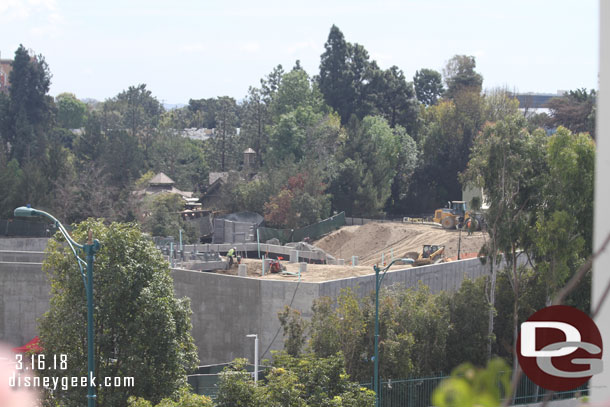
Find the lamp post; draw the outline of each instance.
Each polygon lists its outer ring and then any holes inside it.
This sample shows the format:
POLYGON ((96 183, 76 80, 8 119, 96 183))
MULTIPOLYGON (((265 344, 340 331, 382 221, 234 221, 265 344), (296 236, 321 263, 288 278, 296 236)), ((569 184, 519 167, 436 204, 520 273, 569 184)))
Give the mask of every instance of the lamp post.
POLYGON ((258 380, 258 348, 259 344, 258 335, 256 334, 247 334, 246 337, 255 339, 254 363, 254 380, 256 384, 258 380))
POLYGON ((93 240, 91 231, 89 231, 87 243, 82 245, 74 241, 70 236, 63 225, 54 217, 46 212, 29 207, 22 206, 14 209, 14 217, 35 217, 40 216, 45 217, 53 221, 55 225, 60 231, 66 240, 76 259, 81 273, 86 291, 87 305, 87 333, 88 355, 88 386, 87 403, 88 407, 95 407, 96 401, 95 389, 92 385, 92 380, 94 376, 94 346, 93 323, 93 266, 95 254, 100 248, 100 244, 97 239, 93 240), (86 254, 86 260, 84 260, 77 254, 77 249, 81 249, 86 254), (83 267, 84 265, 86 268, 86 275, 83 267))
POLYGON ((379 407, 380 403, 379 368, 379 354, 378 350, 379 330, 379 289, 385 275, 391 266, 396 262, 404 259, 396 259, 391 262, 384 269, 380 269, 376 263, 373 267, 375 271, 375 280, 376 284, 375 288, 375 322, 374 345, 374 390, 376 394, 375 406, 379 407), (380 272, 383 272, 380 279, 380 272))

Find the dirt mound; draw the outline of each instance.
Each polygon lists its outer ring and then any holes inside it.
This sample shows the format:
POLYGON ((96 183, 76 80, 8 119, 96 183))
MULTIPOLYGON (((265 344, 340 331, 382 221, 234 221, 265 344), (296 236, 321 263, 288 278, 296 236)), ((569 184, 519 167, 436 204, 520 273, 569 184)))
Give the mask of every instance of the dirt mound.
MULTIPOLYGON (((316 242, 315 245, 335 257, 349 260, 353 256, 358 256, 360 265, 370 265, 381 262, 382 255, 386 263, 393 258, 412 257, 413 252, 421 252, 423 244, 432 244, 445 245, 445 257, 457 257, 460 234, 459 230, 446 230, 436 226, 404 223, 369 223, 361 226, 348 226, 335 231, 316 242)), ((470 253, 477 252, 484 243, 486 237, 483 232, 475 232, 472 236, 468 236, 466 232, 461 232, 460 253, 470 253)))

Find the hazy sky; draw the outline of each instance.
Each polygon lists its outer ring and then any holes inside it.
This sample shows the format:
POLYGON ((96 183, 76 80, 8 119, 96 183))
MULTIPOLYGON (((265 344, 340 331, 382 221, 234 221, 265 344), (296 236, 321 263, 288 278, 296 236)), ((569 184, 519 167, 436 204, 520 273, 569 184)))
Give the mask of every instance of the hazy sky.
POLYGON ((297 58, 310 75, 317 74, 321 55, 331 26, 336 23, 349 42, 362 44, 383 69, 396 64, 410 79, 421 67, 441 70, 447 60, 456 54, 474 55, 486 88, 505 86, 523 92, 553 92, 583 87, 597 88, 598 56, 598 0, 552 0, 456 1, 416 0, 406 1, 314 0, 297 2, 260 0, 254 1, 175 0, 171 2, 128 0, 83 1, 79 0, 0 0, 0 52, 3 59, 11 58, 20 43, 45 57, 52 73, 51 95, 70 91, 80 98, 106 99, 133 85, 145 83, 157 98, 166 103, 187 103, 189 99, 228 95, 240 99, 278 64, 290 69, 297 58))

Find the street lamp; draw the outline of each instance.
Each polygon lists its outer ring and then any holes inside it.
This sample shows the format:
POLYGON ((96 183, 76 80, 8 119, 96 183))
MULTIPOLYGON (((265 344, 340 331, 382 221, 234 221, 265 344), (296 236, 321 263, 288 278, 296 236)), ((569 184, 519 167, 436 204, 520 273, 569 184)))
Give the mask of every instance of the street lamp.
POLYGON ((254 380, 256 384, 258 380, 258 348, 259 344, 258 335, 256 334, 247 334, 246 337, 255 339, 254 344, 255 342, 254 361, 254 380))
POLYGON ((95 407, 95 389, 92 385, 92 379, 94 376, 94 358, 93 354, 94 350, 93 319, 93 266, 95 253, 99 250, 100 244, 97 239, 93 240, 91 231, 89 231, 87 243, 82 245, 74 241, 70 236, 63 225, 54 217, 46 212, 29 207, 22 206, 14 209, 14 217, 35 217, 40 216, 45 217, 53 221, 66 240, 76 259, 81 273, 86 291, 87 301, 87 333, 88 355, 88 388, 87 403, 88 407, 95 407), (78 256, 77 249, 83 250, 86 256, 86 261, 78 256), (86 276, 82 265, 86 266, 87 271, 86 276))
POLYGON ((409 261, 406 259, 396 259, 383 269, 380 269, 377 264, 374 265, 376 286, 375 293, 375 324, 374 347, 374 389, 376 396, 375 406, 379 407, 380 403, 379 374, 379 357, 378 353, 379 327, 379 289, 384 277, 391 266, 398 261, 409 261), (379 278, 382 271, 381 279, 379 278))

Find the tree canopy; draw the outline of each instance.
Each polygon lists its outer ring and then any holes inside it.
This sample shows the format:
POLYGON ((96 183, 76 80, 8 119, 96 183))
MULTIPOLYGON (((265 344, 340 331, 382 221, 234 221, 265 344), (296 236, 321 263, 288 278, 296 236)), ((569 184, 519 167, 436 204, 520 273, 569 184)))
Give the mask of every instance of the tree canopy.
MULTIPOLYGON (((88 230, 101 242, 101 248, 96 255, 94 269, 94 321, 96 377, 134 377, 135 387, 98 387, 97 392, 99 405, 126 406, 128 396, 143 397, 156 403, 165 397, 175 396, 180 388, 186 385, 186 372, 195 366, 196 352, 191 335, 190 308, 188 299, 175 299, 169 267, 151 241, 145 238, 136 225, 115 223, 105 226, 101 221, 89 220, 75 226, 71 234, 76 241, 85 241, 88 230)), ((40 334, 43 347, 50 361, 53 355, 64 354, 68 356, 67 369, 48 371, 53 376, 83 376, 87 363, 86 336, 86 298, 84 284, 74 257, 59 233, 49 243, 43 268, 48 274, 52 287, 50 307, 40 322, 40 334)), ((70 387, 55 394, 56 399, 66 406, 81 406, 85 397, 87 387, 70 387)))

